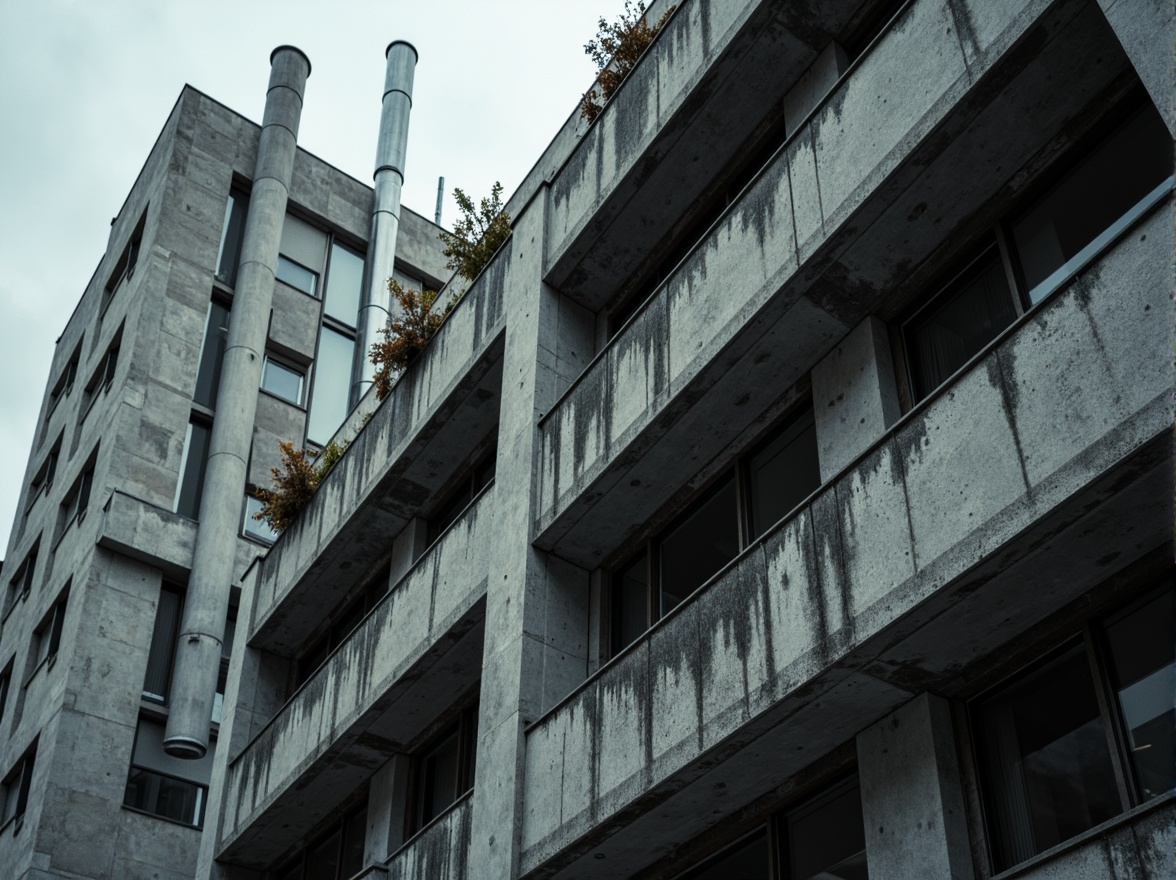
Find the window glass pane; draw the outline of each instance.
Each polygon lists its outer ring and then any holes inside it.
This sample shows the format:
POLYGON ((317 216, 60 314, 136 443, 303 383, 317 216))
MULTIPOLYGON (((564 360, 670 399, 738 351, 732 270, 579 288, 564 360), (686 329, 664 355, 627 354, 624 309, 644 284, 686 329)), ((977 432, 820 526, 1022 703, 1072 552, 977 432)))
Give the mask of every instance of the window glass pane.
POLYGON ((203 814, 204 788, 192 782, 167 776, 139 767, 131 767, 123 802, 127 806, 189 825, 198 826, 202 823, 203 814))
POLYGON ((367 815, 366 809, 362 809, 352 814, 345 822, 343 830, 344 834, 340 875, 341 880, 347 880, 359 872, 364 866, 364 853, 367 815))
POLYGON ((253 517, 260 511, 263 505, 261 500, 252 496, 246 496, 245 501, 244 533, 259 540, 269 543, 276 541, 279 533, 271 528, 267 520, 258 520, 253 517))
POLYGON ((300 290, 313 296, 317 296, 318 275, 312 271, 279 254, 276 275, 277 279, 296 289, 300 290))
POLYGON ((267 356, 264 363, 261 385, 263 389, 296 405, 301 405, 302 397, 303 374, 299 371, 267 356))
POLYGON ((171 589, 163 588, 160 593, 149 655, 147 672, 143 688, 143 696, 166 703, 168 697, 172 662, 182 608, 182 594, 171 589))
POLYGON ((767 828, 759 830, 700 867, 682 876, 679 880, 769 880, 769 861, 767 828))
POLYGON ((1172 139, 1158 114, 1149 102, 1104 141, 1013 226, 1013 235, 1032 302, 1036 303, 1138 215, 1131 210, 1172 175, 1172 139))
POLYGON ((647 556, 644 552, 625 568, 618 571, 612 576, 611 609, 611 655, 615 656, 639 637, 650 625, 648 603, 649 594, 647 556))
POLYGON ((738 554, 739 544, 735 481, 730 475, 702 504, 662 539, 659 546, 660 578, 660 602, 659 617, 666 614, 738 554))
POLYGON ((350 249, 338 243, 333 243, 328 271, 324 310, 327 315, 349 326, 356 326, 362 286, 364 259, 350 249))
POLYGON ((177 493, 176 512, 194 521, 198 516, 207 462, 211 430, 210 427, 198 422, 189 422, 181 478, 177 493))
POLYGON ((789 814, 787 818, 789 880, 867 880, 868 876, 859 786, 855 783, 849 787, 789 814))
POLYGON ((421 767, 420 786, 420 805, 418 830, 447 809, 455 801, 458 781, 458 769, 459 741, 458 732, 456 728, 451 734, 423 759, 421 767))
POLYGON ((279 247, 280 254, 317 275, 322 271, 326 255, 327 233, 288 213, 284 218, 279 247))
POLYGON ((337 876, 341 832, 337 830, 319 844, 310 848, 307 853, 306 866, 306 876, 318 880, 334 880, 337 876))
POLYGON ((196 387, 193 399, 198 403, 210 408, 215 408, 220 376, 227 339, 230 313, 228 307, 218 302, 212 301, 209 308, 203 345, 198 369, 196 387))
POLYGON ((1127 736, 1127 748, 1137 781, 1140 799, 1148 800, 1176 788, 1176 710, 1174 703, 1176 696, 1176 598, 1169 587, 1160 595, 1108 625, 1106 629, 1112 661, 1112 675, 1127 736))
POLYGON ((355 348, 354 340, 325 326, 321 330, 317 359, 315 366, 307 432, 309 441, 324 446, 331 438, 347 416, 353 355, 355 348))
POLYGON ((755 540, 791 510, 820 485, 820 476, 813 409, 811 405, 792 420, 749 459, 749 480, 751 540, 755 540))
POLYGON ((1121 809, 1103 722, 1100 716, 1085 650, 1080 642, 979 703, 975 715, 977 729, 975 739, 980 761, 996 870, 1003 870, 1117 815, 1121 809))
POLYGON ((216 279, 230 286, 234 285, 240 257, 240 249, 243 238, 248 197, 241 193, 232 192, 226 205, 225 218, 217 261, 216 279))
POLYGON ((921 399, 931 392, 1015 320, 1016 311, 1003 266, 996 249, 992 248, 970 266, 961 277, 952 282, 945 295, 916 318, 907 329, 907 343, 916 395, 921 399))

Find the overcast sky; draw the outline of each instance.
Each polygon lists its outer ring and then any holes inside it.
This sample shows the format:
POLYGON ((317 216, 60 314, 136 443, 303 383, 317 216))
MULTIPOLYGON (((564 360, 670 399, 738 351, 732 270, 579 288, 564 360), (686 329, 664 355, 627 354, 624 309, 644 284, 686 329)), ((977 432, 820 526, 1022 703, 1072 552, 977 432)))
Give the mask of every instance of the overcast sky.
POLYGON ((305 51, 311 62, 298 145, 364 182, 371 181, 384 72, 384 49, 393 38, 409 40, 419 51, 402 203, 429 218, 433 213, 438 176, 445 175, 448 194, 442 223, 450 227, 456 211, 451 194, 454 185, 479 198, 501 179, 508 197, 572 111, 595 73, 582 45, 594 36, 598 16, 616 17, 622 0, 456 0, 312 3, 301 0, 191 0, 0 0, 0 359, 0 444, 10 465, 0 471, 0 550, 6 548, 56 339, 105 250, 110 220, 119 210, 185 82, 253 120, 261 120, 272 48, 289 43, 305 51))

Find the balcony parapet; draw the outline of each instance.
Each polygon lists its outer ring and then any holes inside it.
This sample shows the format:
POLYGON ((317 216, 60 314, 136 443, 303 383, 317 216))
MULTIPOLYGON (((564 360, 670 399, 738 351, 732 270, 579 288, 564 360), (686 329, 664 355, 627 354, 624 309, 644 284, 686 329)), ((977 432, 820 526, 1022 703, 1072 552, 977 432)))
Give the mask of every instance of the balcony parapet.
POLYGON ((960 671, 1078 597, 1117 569, 1167 544, 1172 516, 1171 322, 1166 320, 1173 235, 1168 198, 1071 283, 1024 317, 865 453, 527 731, 522 870, 529 877, 549 877, 581 858, 601 854, 618 873, 631 874, 665 854, 657 846, 697 832, 773 788, 920 690, 949 687, 960 671))
POLYGON ((403 750, 450 701, 457 672, 468 671, 466 686, 478 679, 481 657, 481 631, 488 570, 487 524, 494 514, 493 484, 489 485, 230 764, 226 774, 222 832, 222 856, 237 864, 258 867, 270 864, 302 833, 337 806, 337 800, 361 785, 392 754, 403 750))
POLYGON ((472 818, 472 790, 459 798, 451 807, 413 837, 385 862, 382 873, 371 876, 393 880, 464 880, 468 875, 468 858, 472 818))
POLYGON ((497 260, 478 278, 417 359, 400 378, 389 396, 377 407, 305 507, 260 564, 249 643, 289 657, 321 620, 321 610, 339 603, 355 585, 355 578, 376 563, 390 545, 375 536, 396 536, 442 486, 443 481, 497 422, 504 321, 502 286, 503 267, 497 260))

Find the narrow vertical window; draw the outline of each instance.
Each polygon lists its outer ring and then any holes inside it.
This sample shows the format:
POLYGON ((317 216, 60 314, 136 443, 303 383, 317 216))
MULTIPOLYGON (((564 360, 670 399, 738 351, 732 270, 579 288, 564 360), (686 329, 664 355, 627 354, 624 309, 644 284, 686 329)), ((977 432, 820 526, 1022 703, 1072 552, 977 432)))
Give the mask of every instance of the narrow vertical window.
POLYGON ((810 404, 793 416, 787 423, 764 442, 747 460, 749 542, 755 540, 792 510, 821 484, 813 408, 810 404))
POLYGON ((195 402, 211 409, 215 409, 223 358, 227 342, 230 312, 229 307, 213 299, 210 304, 207 315, 204 339, 199 362, 195 392, 193 398, 195 402))
POLYGON ((248 196, 238 191, 231 191, 227 202, 217 260, 216 280, 230 287, 234 286, 240 258, 240 250, 243 239, 248 203, 248 196))
POLYGON ((658 618, 663 617, 736 556, 740 549, 735 479, 732 474, 720 482, 701 503, 659 541, 658 552, 659 571, 658 618))
POLYGON ((169 695, 172 667, 182 611, 184 594, 181 588, 165 583, 160 591, 142 695, 146 699, 166 704, 169 695))
POLYGON ((211 437, 211 426, 195 419, 189 422, 175 503, 175 511, 182 516, 194 520, 198 519, 211 437))

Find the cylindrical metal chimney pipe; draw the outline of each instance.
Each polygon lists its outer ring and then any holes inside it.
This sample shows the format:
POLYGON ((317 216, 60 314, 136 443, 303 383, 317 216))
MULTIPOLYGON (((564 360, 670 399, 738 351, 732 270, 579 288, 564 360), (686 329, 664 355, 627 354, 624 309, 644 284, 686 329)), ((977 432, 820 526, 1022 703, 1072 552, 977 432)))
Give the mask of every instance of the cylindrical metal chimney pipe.
POLYGON ((206 754, 232 580, 239 515, 247 477, 246 471, 254 425, 281 236, 293 166, 305 85, 311 66, 304 53, 292 46, 279 46, 271 56, 271 71, 220 380, 199 516, 199 525, 176 653, 164 747, 174 757, 197 759, 206 754))
POLYGON ((391 316, 392 304, 387 282, 393 273, 414 75, 418 54, 410 43, 398 40, 390 44, 386 51, 387 65, 374 178, 375 191, 369 243, 364 273, 363 296, 358 314, 357 331, 360 347, 356 353, 352 374, 351 405, 356 405, 372 383, 375 370, 368 357, 372 345, 380 341, 380 330, 385 327, 391 316))
POLYGON ((438 186, 435 210, 435 215, 434 219, 436 225, 440 226, 441 222, 443 201, 445 180, 444 175, 438 178, 438 186))

